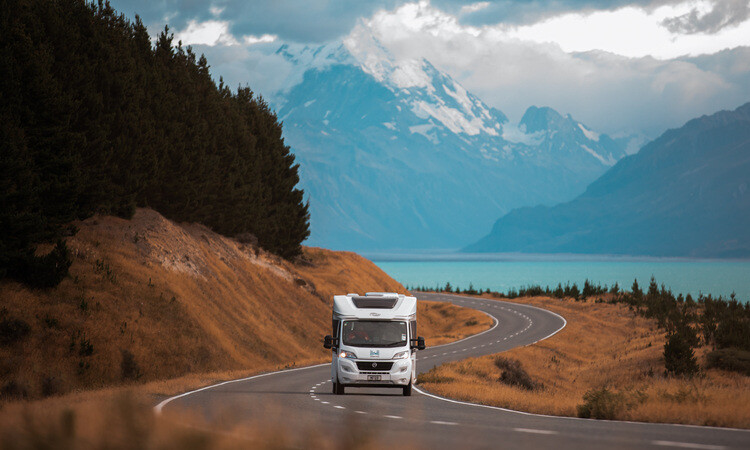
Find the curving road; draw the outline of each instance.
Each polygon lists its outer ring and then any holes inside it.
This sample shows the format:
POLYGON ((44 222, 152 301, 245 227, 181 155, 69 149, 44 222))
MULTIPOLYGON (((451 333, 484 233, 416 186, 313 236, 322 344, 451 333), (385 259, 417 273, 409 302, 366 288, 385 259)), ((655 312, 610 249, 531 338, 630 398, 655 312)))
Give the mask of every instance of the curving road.
MULTIPOLYGON (((400 389, 347 388, 347 396, 336 396, 331 393, 330 364, 260 375, 222 383, 167 399, 156 407, 157 411, 186 411, 199 414, 228 430, 234 425, 256 420, 282 420, 285 425, 301 429, 315 429, 334 436, 338 433, 352 438, 374 436, 382 445, 416 446, 427 448, 548 448, 555 450, 589 448, 686 448, 710 450, 750 448, 750 431, 693 426, 604 421, 536 415, 439 398, 416 388, 412 397, 402 397, 400 389)), ((419 352, 417 363, 420 373, 445 362, 502 351, 534 343, 552 335, 565 326, 565 320, 559 315, 527 305, 451 295, 422 293, 417 296, 422 300, 444 301, 482 311, 495 318, 495 326, 487 331, 460 341, 432 348, 419 352)))

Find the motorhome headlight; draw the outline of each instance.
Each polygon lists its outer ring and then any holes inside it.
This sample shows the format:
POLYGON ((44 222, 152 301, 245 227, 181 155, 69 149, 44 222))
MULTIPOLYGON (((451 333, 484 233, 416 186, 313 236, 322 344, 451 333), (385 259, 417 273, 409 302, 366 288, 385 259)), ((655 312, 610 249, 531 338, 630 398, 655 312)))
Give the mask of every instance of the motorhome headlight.
POLYGON ((338 356, 341 358, 355 359, 358 357, 353 352, 345 351, 341 351, 338 356))
POLYGON ((393 359, 405 359, 409 357, 409 352, 407 351, 397 352, 393 357, 393 359))

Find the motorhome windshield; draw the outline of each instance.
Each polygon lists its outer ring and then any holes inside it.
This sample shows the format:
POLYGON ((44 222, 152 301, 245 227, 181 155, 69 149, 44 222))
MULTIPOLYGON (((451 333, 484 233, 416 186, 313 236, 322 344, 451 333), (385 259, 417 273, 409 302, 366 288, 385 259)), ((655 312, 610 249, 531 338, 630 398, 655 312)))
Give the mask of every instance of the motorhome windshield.
POLYGON ((344 321, 343 326, 342 335, 344 344, 357 347, 395 347, 407 345, 407 326, 406 322, 400 321, 380 321, 358 320, 356 321, 344 321))

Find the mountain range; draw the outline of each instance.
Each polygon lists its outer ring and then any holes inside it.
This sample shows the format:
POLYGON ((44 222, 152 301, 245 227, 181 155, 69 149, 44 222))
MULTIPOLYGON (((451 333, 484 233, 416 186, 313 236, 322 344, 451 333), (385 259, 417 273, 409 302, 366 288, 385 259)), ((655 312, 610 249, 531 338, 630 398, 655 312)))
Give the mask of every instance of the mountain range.
POLYGON ((750 258, 750 102, 733 111, 723 111, 689 121, 682 128, 670 130, 645 146, 636 154, 624 158, 589 186, 584 193, 573 200, 553 207, 542 206, 519 208, 500 218, 494 225, 490 234, 464 249, 471 252, 585 253, 728 258, 750 258))
POLYGON ((588 184, 637 147, 631 137, 615 139, 590 129, 586 125, 546 107, 530 107, 518 124, 511 123, 502 111, 489 106, 425 59, 397 59, 366 31, 351 34, 345 41, 316 47, 283 44, 276 52, 293 64, 295 75, 283 89, 269 97, 284 127, 285 143, 290 145, 300 165, 300 183, 310 201, 311 235, 306 244, 354 250, 456 249, 484 234, 498 217, 517 207, 540 204, 550 205, 570 199, 583 192, 588 184))

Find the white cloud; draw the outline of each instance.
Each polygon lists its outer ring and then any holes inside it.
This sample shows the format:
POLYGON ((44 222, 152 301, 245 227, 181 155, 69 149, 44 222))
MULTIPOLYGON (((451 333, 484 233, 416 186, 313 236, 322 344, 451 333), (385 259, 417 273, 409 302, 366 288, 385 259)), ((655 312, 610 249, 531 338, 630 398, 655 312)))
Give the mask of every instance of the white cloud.
POLYGON ((650 11, 630 6, 611 11, 600 11, 588 13, 574 13, 562 15, 530 25, 510 28, 505 32, 507 37, 536 42, 552 42, 560 46, 565 52, 578 52, 596 50, 601 50, 631 57, 651 56, 662 59, 671 59, 679 56, 712 53, 725 49, 750 44, 750 21, 746 21, 735 27, 726 27, 713 34, 683 34, 671 32, 663 23, 668 19, 682 16, 693 10, 710 10, 710 3, 705 1, 698 2, 688 1, 674 5, 666 5, 650 11))
POLYGON ((482 1, 484 2, 479 2, 467 5, 462 6, 459 12, 459 15, 470 14, 487 8, 491 4, 487 1, 482 1))
MULTIPOLYGON (((550 106, 563 113, 569 113, 592 128, 609 133, 621 131, 642 132, 654 136, 693 117, 723 108, 733 108, 750 99, 750 87, 727 81, 727 74, 699 66, 688 60, 660 59, 647 55, 648 46, 636 36, 641 32, 635 24, 649 14, 639 10, 625 8, 609 13, 569 16, 575 19, 562 19, 525 27, 511 27, 500 25, 476 27, 461 25, 456 17, 431 6, 428 1, 405 5, 390 11, 380 11, 365 23, 385 46, 399 58, 424 58, 450 74, 469 90, 517 121, 529 105, 550 106), (630 48, 631 54, 624 56, 612 51, 619 42, 634 41, 630 48), (561 44, 555 40, 556 34, 581 36, 579 46, 574 36, 561 44), (617 20, 623 20, 626 25, 617 25, 617 20), (628 30, 627 22, 636 27, 628 30), (576 18, 594 18, 580 21, 576 18), (609 51, 596 50, 601 47, 609 51)), ((691 52, 676 51, 692 42, 701 54, 699 45, 706 36, 672 36, 677 45, 668 39, 652 44, 664 57, 691 52)), ((688 10, 694 3, 666 10, 655 9, 649 23, 669 34, 659 23, 666 16, 688 10)), ((725 30, 715 35, 709 50, 715 51, 731 44, 735 31, 725 30)), ((750 44, 747 38, 736 42, 750 44)), ((736 79, 745 80, 749 77, 744 75, 736 79)))
POLYGON ((248 35, 243 36, 243 40, 246 44, 251 45, 262 43, 268 43, 276 41, 278 37, 276 35, 264 34, 260 36, 248 35))
MULTIPOLYGON (((362 20, 344 40, 355 55, 359 46, 371 45, 359 33, 371 31, 389 52, 394 54, 404 82, 416 83, 408 60, 424 58, 448 73, 470 91, 517 121, 529 105, 550 106, 564 114, 569 113, 593 129, 611 134, 619 132, 643 132, 653 137, 669 127, 680 126, 685 120, 724 108, 733 108, 750 99, 750 65, 745 58, 750 51, 725 51, 714 58, 709 55, 725 48, 750 44, 750 21, 726 27, 711 35, 700 33, 686 34, 669 32, 663 21, 697 11, 702 15, 711 10, 713 3, 706 0, 671 2, 666 6, 643 8, 626 7, 608 11, 564 14, 529 25, 506 25, 472 26, 461 23, 461 15, 487 8, 486 2, 472 3, 450 15, 425 0, 382 11, 362 20), (708 55, 692 58, 674 56, 703 53, 708 55)), ((268 96, 302 79, 302 73, 274 51, 280 46, 275 34, 250 34, 235 38, 231 33, 233 22, 217 20, 191 21, 176 37, 186 44, 199 45, 208 55, 215 75, 221 75, 233 85, 249 83, 253 89, 268 96)), ((503 129, 509 139, 530 139, 519 130, 503 129)), ((374 74, 379 67, 369 67, 374 74)))
POLYGON ((181 41, 185 45, 206 45, 210 46, 221 45, 235 45, 239 44, 229 30, 229 22, 216 20, 211 20, 200 22, 194 20, 188 22, 187 28, 181 31, 175 33, 175 40, 181 41))

